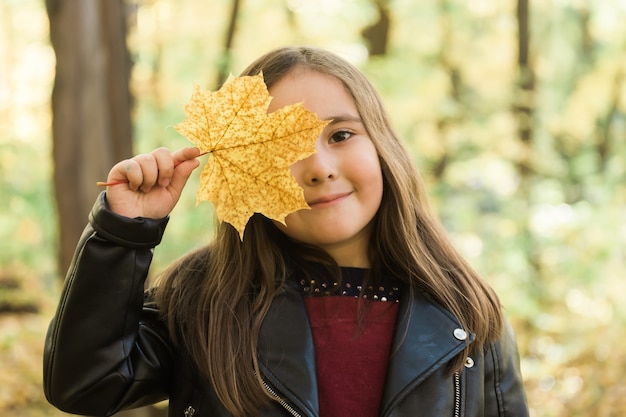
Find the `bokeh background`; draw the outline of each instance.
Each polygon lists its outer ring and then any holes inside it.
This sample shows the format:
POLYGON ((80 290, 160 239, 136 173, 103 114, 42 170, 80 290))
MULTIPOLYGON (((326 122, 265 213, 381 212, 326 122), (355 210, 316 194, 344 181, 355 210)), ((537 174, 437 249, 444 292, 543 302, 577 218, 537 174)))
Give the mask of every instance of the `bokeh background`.
MULTIPOLYGON (((237 73, 262 52, 288 44, 310 44, 334 50, 360 67, 376 85, 387 104, 396 127, 426 179, 434 205, 458 247, 498 291, 517 334, 532 417, 626 416, 626 195, 626 1, 622 0, 257 0, 79 0, 0 0, 0 415, 30 417, 65 415, 46 404, 41 389, 41 359, 46 327, 55 307, 68 257, 97 190, 94 180, 105 179, 109 167, 118 159, 161 146, 177 148, 188 144, 172 127, 184 118, 182 106, 189 98, 194 83, 214 90, 229 72, 237 73)), ((212 210, 209 204, 195 205, 196 173, 172 216, 163 244, 156 249, 155 272, 211 236, 212 210)), ((126 414, 133 417, 163 415, 164 404, 126 414)))

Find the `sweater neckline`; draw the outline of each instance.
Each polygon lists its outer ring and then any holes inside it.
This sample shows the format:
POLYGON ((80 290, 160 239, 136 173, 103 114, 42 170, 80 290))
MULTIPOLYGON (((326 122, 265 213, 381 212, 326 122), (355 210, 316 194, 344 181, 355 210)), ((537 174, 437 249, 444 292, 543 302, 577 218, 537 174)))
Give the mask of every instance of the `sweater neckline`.
POLYGON ((390 277, 386 274, 380 278, 379 282, 375 283, 371 282, 368 278, 370 268, 350 267, 340 267, 341 276, 337 279, 330 277, 328 273, 317 272, 306 276, 299 277, 298 282, 303 297, 339 296, 360 298, 374 301, 393 302, 399 302, 400 288, 398 281, 390 277))

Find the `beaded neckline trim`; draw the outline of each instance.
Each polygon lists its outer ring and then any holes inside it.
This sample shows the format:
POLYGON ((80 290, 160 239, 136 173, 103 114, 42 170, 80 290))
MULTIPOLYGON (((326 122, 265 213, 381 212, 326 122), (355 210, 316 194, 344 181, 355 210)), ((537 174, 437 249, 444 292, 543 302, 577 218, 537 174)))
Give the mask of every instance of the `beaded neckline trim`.
POLYGON ((303 295, 312 297, 327 296, 346 296, 384 302, 399 302, 399 297, 400 293, 398 284, 392 281, 383 279, 379 285, 369 285, 364 289, 362 285, 366 270, 342 268, 342 279, 341 283, 334 281, 329 281, 319 277, 307 279, 301 279, 298 281, 303 295))

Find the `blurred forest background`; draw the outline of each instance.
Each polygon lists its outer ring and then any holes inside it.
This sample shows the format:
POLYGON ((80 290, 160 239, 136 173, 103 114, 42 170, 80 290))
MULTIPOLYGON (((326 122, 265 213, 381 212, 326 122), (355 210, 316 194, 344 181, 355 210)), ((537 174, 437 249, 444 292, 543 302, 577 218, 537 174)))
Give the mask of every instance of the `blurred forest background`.
MULTIPOLYGON (((172 127, 184 118, 182 106, 190 97, 193 83, 215 90, 228 72, 237 73, 261 53, 284 44, 311 44, 334 50, 360 67, 380 90, 398 129, 427 180, 436 208, 459 248, 499 292, 518 337, 532 417, 626 416, 626 350, 626 23, 625 0, 419 0, 221 0, 0 0, 0 414, 30 417, 65 415, 46 404, 41 391, 41 355, 46 326, 54 310, 67 262, 96 193, 95 180, 105 180, 109 168, 116 160, 163 145, 174 149, 188 144, 172 127)), ((211 233, 210 204, 195 206, 196 174, 172 216, 163 244, 156 250, 155 272, 191 248, 206 242, 211 233)), ((163 406, 126 413, 135 417, 163 415, 163 406)))

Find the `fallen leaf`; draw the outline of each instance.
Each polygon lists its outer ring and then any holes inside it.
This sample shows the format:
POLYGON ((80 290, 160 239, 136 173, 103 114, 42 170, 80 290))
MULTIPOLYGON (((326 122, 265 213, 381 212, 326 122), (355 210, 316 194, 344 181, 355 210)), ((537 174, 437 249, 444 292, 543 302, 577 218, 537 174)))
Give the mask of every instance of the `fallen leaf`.
POLYGON ((197 202, 208 200, 213 203, 219 220, 230 223, 237 229, 242 240, 245 227, 250 217, 256 212, 283 223, 287 215, 298 210, 309 208, 304 198, 303 192, 288 168, 299 160, 306 158, 315 152, 315 142, 327 122, 320 120, 316 114, 306 109, 302 103, 287 106, 271 113, 267 113, 271 97, 263 80, 263 75, 254 76, 230 77, 218 91, 208 93, 196 85, 190 101, 185 107, 187 118, 175 126, 176 130, 186 137, 203 152, 211 154, 201 174, 197 202))

